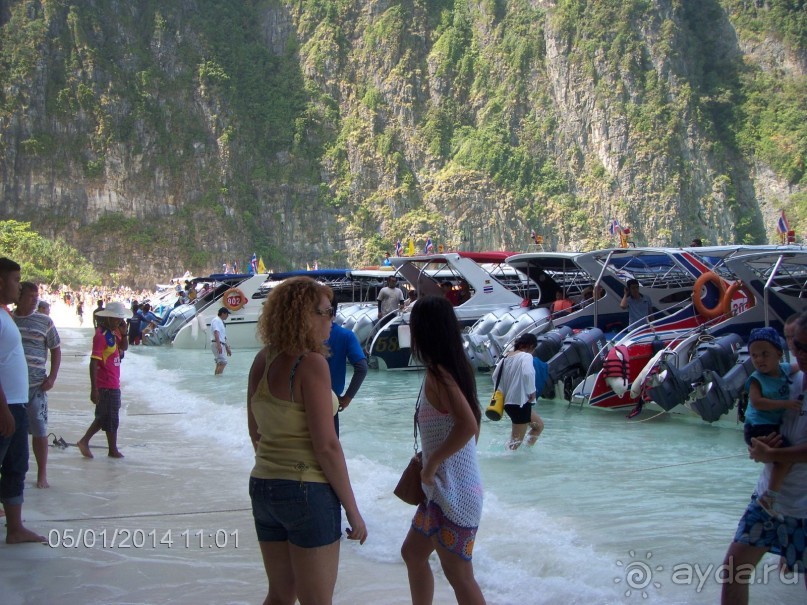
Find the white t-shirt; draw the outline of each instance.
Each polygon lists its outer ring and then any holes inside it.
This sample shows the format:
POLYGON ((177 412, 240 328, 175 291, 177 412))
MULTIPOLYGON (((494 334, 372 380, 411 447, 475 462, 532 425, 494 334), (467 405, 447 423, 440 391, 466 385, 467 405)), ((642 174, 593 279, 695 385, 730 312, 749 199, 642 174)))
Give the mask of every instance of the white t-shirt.
MULTIPOLYGON (((807 518, 807 463, 799 463, 793 465, 785 478, 779 491, 781 495, 777 500, 777 506, 784 515, 796 518, 807 518)), ((781 432, 793 446, 807 443, 807 402, 802 401, 801 415, 797 410, 786 410, 781 427, 781 432)), ((791 399, 798 399, 803 392, 804 373, 800 372, 791 377, 791 399)), ((767 491, 772 464, 766 464, 759 478, 756 490, 759 495, 767 491)))
POLYGON ((215 343, 215 332, 219 332, 219 342, 223 344, 227 343, 226 331, 224 323, 222 319, 217 315, 211 322, 210 327, 210 331, 211 341, 215 343))
POLYGON ((26 361, 20 332, 10 314, 4 309, 0 309, 0 382, 8 404, 26 404, 28 400, 28 369, 26 361))
POLYGON ((502 375, 499 385, 499 389, 504 394, 506 406, 510 404, 521 406, 527 403, 528 399, 535 391, 535 371, 531 354, 519 351, 502 359, 497 366, 492 375, 494 386, 500 371, 502 375))
POLYGON ((392 288, 385 286, 378 292, 377 301, 380 302, 380 311, 382 316, 386 315, 398 309, 404 298, 402 291, 399 287, 392 288))

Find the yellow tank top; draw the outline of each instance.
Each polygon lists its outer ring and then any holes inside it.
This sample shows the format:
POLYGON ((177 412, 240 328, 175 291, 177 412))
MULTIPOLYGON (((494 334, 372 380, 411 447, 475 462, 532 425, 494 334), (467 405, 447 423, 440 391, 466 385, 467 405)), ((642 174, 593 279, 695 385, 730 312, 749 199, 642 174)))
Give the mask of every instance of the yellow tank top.
MULTIPOLYGON (((304 406, 300 403, 281 399, 271 394, 267 384, 267 374, 274 357, 267 357, 264 373, 252 397, 252 412, 261 436, 256 450, 255 463, 251 475, 260 479, 283 479, 322 483, 328 482, 315 456, 305 414, 304 406)), ((338 399, 332 392, 332 402, 334 415, 338 409, 338 399)))

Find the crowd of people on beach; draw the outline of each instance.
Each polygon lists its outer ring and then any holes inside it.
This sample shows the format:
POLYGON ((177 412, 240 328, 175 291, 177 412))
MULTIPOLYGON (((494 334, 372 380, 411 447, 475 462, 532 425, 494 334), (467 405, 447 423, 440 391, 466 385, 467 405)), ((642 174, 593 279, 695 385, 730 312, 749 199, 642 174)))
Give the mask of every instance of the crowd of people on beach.
MULTIPOLYGON (((367 362, 354 334, 335 325, 334 291, 308 277, 285 279, 267 296, 257 328, 264 347, 256 354, 246 381, 248 434, 256 454, 248 485, 255 527, 269 585, 265 604, 332 603, 338 573, 342 510, 348 519, 347 539, 365 543, 370 532, 353 491, 339 435, 339 413, 352 402, 367 372, 367 362), (351 382, 345 389, 346 364, 354 366, 351 382)), ((411 306, 412 352, 427 369, 414 409, 414 438, 421 451, 420 482, 423 493, 401 547, 414 605, 431 604, 436 584, 429 557, 435 552, 458 603, 476 605, 487 602, 473 572, 473 551, 483 506, 483 483, 476 451, 482 416, 474 371, 464 352, 453 301, 447 296, 424 296, 411 306)), ((765 553, 780 555, 784 569, 804 573, 807 544, 807 410, 803 401, 807 382, 807 311, 787 320, 784 337, 769 327, 751 332, 748 345, 755 371, 747 383, 749 402, 745 417, 749 456, 765 465, 726 554, 722 604, 741 605, 748 602, 749 577, 765 553)), ((0 346, 0 500, 4 507, 7 543, 42 542, 46 539, 23 525, 22 510, 24 483, 29 461, 28 434, 32 435, 38 487, 47 488, 47 393, 57 381, 61 356, 59 334, 46 311, 49 296, 65 301, 67 293, 42 292, 38 285, 22 281, 20 266, 7 257, 0 260, 0 346)), ((90 367, 90 396, 96 415, 78 445, 81 455, 92 459, 89 442, 98 431, 106 432, 109 458, 124 458, 117 443, 121 402, 120 363, 130 343, 132 301, 149 293, 103 289, 68 296, 74 305, 96 300, 90 367)), ((545 425, 533 408, 547 381, 545 365, 534 363, 535 337, 518 340, 514 351, 503 359, 492 376, 504 393, 504 409, 513 423, 509 449, 535 444, 545 425)), ((406 304, 402 293, 391 280, 383 297, 379 296, 379 317, 406 304)), ((214 362, 222 371, 230 352, 223 324, 229 313, 220 313, 221 332, 215 339, 214 362)), ((641 303, 638 290, 629 295, 641 303)))

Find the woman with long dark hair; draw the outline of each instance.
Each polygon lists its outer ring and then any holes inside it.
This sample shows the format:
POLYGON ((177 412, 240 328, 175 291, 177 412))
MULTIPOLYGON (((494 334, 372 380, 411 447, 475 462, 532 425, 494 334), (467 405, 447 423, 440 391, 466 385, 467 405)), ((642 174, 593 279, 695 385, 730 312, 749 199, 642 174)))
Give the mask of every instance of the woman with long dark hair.
POLYGON ((422 444, 423 466, 421 474, 426 500, 419 505, 401 550, 407 568, 413 605, 428 605, 433 602, 434 578, 429 563, 429 555, 436 550, 445 574, 454 591, 458 603, 465 605, 481 605, 486 601, 475 579, 471 560, 475 537, 481 515, 483 493, 476 453, 481 417, 473 370, 463 350, 460 328, 451 303, 443 297, 429 296, 419 300, 412 308, 410 319, 413 355, 426 366, 426 374, 417 405, 417 426, 422 444))

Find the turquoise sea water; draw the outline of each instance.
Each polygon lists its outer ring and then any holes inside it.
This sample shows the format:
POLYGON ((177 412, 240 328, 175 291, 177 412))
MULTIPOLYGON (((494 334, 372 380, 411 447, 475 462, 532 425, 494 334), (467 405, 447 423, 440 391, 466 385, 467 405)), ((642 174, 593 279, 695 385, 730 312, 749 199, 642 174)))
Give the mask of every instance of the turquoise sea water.
MULTIPOLYGON (((561 402, 540 400, 538 409, 547 426, 536 447, 510 452, 504 449, 510 423, 484 421, 478 449, 485 488, 485 507, 473 557, 477 576, 490 604, 716 603, 719 599, 719 566, 756 482, 760 467, 747 458, 740 429, 729 424, 714 427, 694 418, 645 412, 638 422, 628 422, 623 413, 581 408, 561 402)), ((359 555, 374 561, 395 562, 414 509, 397 501, 391 492, 412 451, 412 414, 422 375, 415 373, 371 371, 354 402, 341 417, 342 441, 355 491, 371 535, 359 555)), ((247 372, 256 351, 235 351, 223 376, 214 377, 212 355, 207 351, 138 347, 127 353, 122 380, 124 391, 136 388, 156 412, 176 412, 177 439, 206 439, 220 444, 244 461, 244 490, 253 455, 246 431, 245 399, 247 372)), ((752 602, 805 603, 804 581, 781 580, 772 557, 765 558, 752 588, 752 602)), ((487 399, 492 389, 488 375, 478 376, 480 399, 487 399)))

